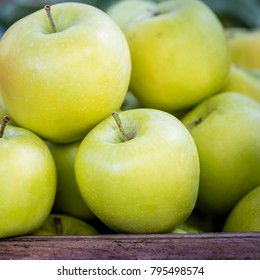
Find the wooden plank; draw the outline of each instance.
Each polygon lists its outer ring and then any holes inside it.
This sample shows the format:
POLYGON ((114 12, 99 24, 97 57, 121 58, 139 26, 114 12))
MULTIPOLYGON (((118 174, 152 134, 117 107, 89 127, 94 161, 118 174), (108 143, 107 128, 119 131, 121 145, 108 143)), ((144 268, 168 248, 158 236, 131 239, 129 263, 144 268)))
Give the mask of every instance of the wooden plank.
POLYGON ((211 259, 255 259, 260 260, 260 233, 206 233, 204 234, 160 234, 144 235, 118 234, 95 236, 53 236, 49 237, 39 236, 25 236, 13 238, 8 238, 0 240, 0 259, 4 260, 9 259, 47 259, 51 260, 60 259, 68 259, 72 260, 77 259, 97 259, 101 260, 106 259, 159 259, 184 259, 188 260, 211 259))

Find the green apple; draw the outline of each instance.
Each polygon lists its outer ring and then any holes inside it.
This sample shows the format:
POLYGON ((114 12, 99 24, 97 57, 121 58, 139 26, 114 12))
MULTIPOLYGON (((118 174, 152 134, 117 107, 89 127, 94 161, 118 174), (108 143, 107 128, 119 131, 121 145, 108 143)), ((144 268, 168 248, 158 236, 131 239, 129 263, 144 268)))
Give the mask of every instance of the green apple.
POLYGON ((260 79, 256 74, 257 71, 254 72, 249 70, 246 68, 238 67, 237 65, 233 64, 232 65, 231 70, 229 75, 228 80, 222 91, 226 92, 235 91, 233 92, 238 92, 251 97, 255 99, 260 102, 260 79))
POLYGON ((67 235, 73 235, 77 236, 84 235, 97 235, 100 233, 93 226, 89 224, 84 221, 68 215, 59 214, 51 213, 41 227, 32 234, 36 235, 45 236, 67 235))
MULTIPOLYGON (((7 108, 15 122, 20 126, 31 130, 43 138, 53 142, 66 143, 82 139, 91 128, 114 111, 119 109, 122 104, 129 85, 131 66, 129 49, 125 38, 121 30, 105 12, 86 4, 70 2, 53 5, 51 9, 53 21, 49 20, 44 8, 14 23, 5 33, 1 40, 0 49, 0 62, 1 72, 6 73, 0 77, 3 98, 7 108)), ((50 14, 50 6, 46 5, 46 11, 50 14)))
POLYGON ((258 186, 245 195, 235 206, 232 210, 227 219, 224 226, 223 231, 226 232, 260 232, 260 186, 258 186))
POLYGON ((232 36, 228 37, 228 40, 231 54, 231 58, 233 63, 246 68, 260 69, 260 60, 259 56, 260 42, 260 29, 256 29, 252 30, 248 30, 247 32, 242 32, 238 35, 236 36, 232 36))
POLYGON ((130 89, 138 98, 143 105, 147 107, 159 109, 169 112, 177 111, 191 107, 207 97, 221 90, 227 79, 230 67, 230 58, 229 49, 226 36, 222 25, 216 16, 203 2, 194 0, 170 0, 158 4, 155 9, 151 9, 149 13, 144 14, 140 13, 127 24, 123 30, 128 42, 130 50, 132 62, 132 71, 130 83, 130 89))
POLYGON ((88 206, 98 218, 115 232, 136 233, 159 233, 168 232, 183 222, 189 216, 193 209, 197 198, 199 179, 199 162, 197 150, 191 135, 182 123, 176 118, 170 114, 159 110, 139 108, 112 114, 115 120, 110 116, 98 124, 84 139, 80 145, 75 159, 75 172, 80 191, 88 206))
POLYGON ((28 234, 36 230, 44 222, 51 211, 56 193, 56 171, 54 161, 48 148, 44 141, 33 133, 23 128, 8 126, 4 129, 4 125, 8 119, 5 117, 1 127, 0 140, 0 211, 1 215, 0 224, 0 238, 28 234))
POLYGON ((128 91, 125 98, 123 103, 121 107, 121 111, 122 109, 123 111, 132 109, 141 108, 142 106, 142 105, 135 95, 130 91, 128 91))
POLYGON ((95 217, 86 204, 81 195, 79 191, 77 183, 75 177, 74 168, 74 164, 75 158, 79 145, 82 142, 80 141, 64 144, 58 144, 49 142, 47 143, 55 162, 57 171, 57 190, 53 208, 54 213, 61 213, 81 219, 86 220, 93 220, 95 217))
POLYGON ((179 234, 196 233, 200 233, 204 232, 200 229, 192 225, 188 225, 188 224, 184 222, 184 223, 179 226, 172 231, 171 233, 179 234))
POLYGON ((156 4, 154 2, 147 0, 124 0, 122 1, 117 1, 106 10, 107 14, 116 22, 121 29, 123 29, 128 22, 137 14, 141 11, 142 13, 146 13, 152 11, 156 4))
POLYGON ((200 181, 198 197, 196 207, 203 212, 216 216, 228 215, 236 203, 248 192, 260 183, 260 123, 260 104, 252 98, 238 93, 226 92, 213 96, 202 102, 181 119, 189 130, 197 146, 200 160, 200 181))

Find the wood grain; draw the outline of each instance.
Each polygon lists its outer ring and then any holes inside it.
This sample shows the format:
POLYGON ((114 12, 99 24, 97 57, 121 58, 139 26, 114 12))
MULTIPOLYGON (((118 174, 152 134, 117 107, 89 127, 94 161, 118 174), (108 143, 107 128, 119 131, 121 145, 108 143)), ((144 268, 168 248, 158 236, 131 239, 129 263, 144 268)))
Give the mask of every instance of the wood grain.
POLYGON ((216 260, 223 259, 260 259, 260 233, 206 233, 204 234, 164 234, 142 235, 118 234, 94 236, 53 236, 49 237, 39 236, 25 236, 13 238, 8 238, 0 240, 0 259, 4 260, 9 259, 28 259, 32 260, 37 259, 60 260, 67 259, 72 260, 87 259, 97 259, 101 260, 108 259, 127 259, 170 259, 189 260, 212 259, 216 260))

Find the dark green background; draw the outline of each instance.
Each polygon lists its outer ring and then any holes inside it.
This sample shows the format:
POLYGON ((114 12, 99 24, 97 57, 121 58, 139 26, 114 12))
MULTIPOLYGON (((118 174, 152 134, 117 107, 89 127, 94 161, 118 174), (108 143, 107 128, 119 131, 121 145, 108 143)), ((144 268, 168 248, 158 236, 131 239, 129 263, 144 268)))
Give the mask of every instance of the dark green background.
MULTIPOLYGON (((211 7, 213 11, 217 14, 225 26, 239 26, 251 28, 255 28, 260 27, 260 0, 203 0, 207 5, 211 7)), ((51 0, 47 1, 41 0, 0 0, 0 36, 9 26, 20 18, 32 12, 42 8, 46 4, 53 4, 63 2, 78 2, 90 4, 99 8, 105 11, 110 5, 121 0, 83 0, 79 1, 67 0, 51 0)), ((152 0, 156 2, 161 2, 158 0, 152 0)))

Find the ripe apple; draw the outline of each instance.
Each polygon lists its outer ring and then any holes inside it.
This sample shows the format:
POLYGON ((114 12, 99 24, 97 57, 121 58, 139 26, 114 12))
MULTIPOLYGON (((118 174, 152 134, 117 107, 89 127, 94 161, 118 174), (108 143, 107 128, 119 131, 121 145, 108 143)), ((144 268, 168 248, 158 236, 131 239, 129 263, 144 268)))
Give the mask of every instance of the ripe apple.
POLYGON ((232 62, 240 66, 247 68, 260 69, 260 60, 259 56, 260 42, 260 32, 259 28, 254 30, 248 30, 237 34, 232 36, 232 31, 231 33, 227 33, 228 39, 231 55, 232 62))
POLYGON ((86 204, 81 195, 79 191, 77 183, 75 177, 74 168, 74 164, 75 158, 79 145, 82 142, 80 141, 64 144, 59 144, 48 142, 47 144, 51 152, 55 162, 57 171, 57 190, 53 207, 53 211, 56 213, 60 213, 75 217, 80 219, 87 220, 93 220, 95 217, 86 204))
POLYGON ((260 183, 260 123, 260 104, 252 98, 238 93, 226 92, 213 96, 202 102, 181 119, 189 130, 197 146, 200 160, 200 181, 198 197, 196 207, 203 212, 216 216, 228 215, 236 203, 248 192, 260 183))
POLYGON ((0 175, 1 179, 0 186, 0 211, 1 215, 0 224, 0 238, 28 234, 39 228, 46 219, 50 212, 54 201, 56 190, 56 171, 54 161, 48 148, 44 141, 33 133, 23 128, 8 126, 4 129, 7 119, 9 118, 5 117, 1 127, 0 148, 0 175))
POLYGON ((121 29, 123 29, 128 22, 137 14, 141 11, 143 13, 149 12, 150 11, 154 8, 156 4, 153 2, 149 0, 122 0, 124 1, 120 1, 116 2, 109 7, 106 11, 109 16, 116 22, 121 29))
POLYGON ((67 215, 51 213, 41 227, 32 234, 37 235, 45 236, 66 235, 77 235, 75 236, 84 235, 98 235, 99 233, 93 226, 87 223, 86 222, 71 216, 67 215))
MULTIPOLYGON (((121 30, 105 12, 86 4, 70 2, 53 5, 51 9, 53 21, 49 21, 44 8, 25 17, 13 24, 2 37, 0 47, 0 62, 1 72, 6 73, 0 77, 3 98, 7 108, 15 122, 20 126, 27 128, 49 141, 65 143, 82 139, 89 130, 99 122, 121 106, 128 88, 131 69, 130 53, 126 40, 121 30), (55 22, 53 28, 50 22, 55 22)), ((50 6, 47 5, 46 10, 50 14, 50 6)))
POLYGON ((235 206, 232 210, 227 219, 224 226, 223 231, 226 232, 260 232, 260 186, 258 186, 245 195, 235 206))
POLYGON ((140 108, 113 114, 115 121, 111 115, 92 129, 80 144, 75 161, 75 172, 80 191, 88 206, 98 218, 115 232, 140 233, 158 233, 168 232, 183 222, 189 216, 193 209, 197 198, 199 179, 199 162, 197 150, 191 135, 182 123, 169 113, 153 109, 146 109, 140 108))
POLYGON ((225 83, 228 76, 230 65, 230 60, 229 49, 226 36, 222 25, 216 16, 203 2, 194 0, 170 0, 158 4, 146 14, 139 14, 128 23, 123 30, 128 42, 130 50, 132 62, 132 71, 130 83, 130 89, 137 97, 144 106, 159 109, 170 112, 177 111, 191 107, 207 97, 221 90, 225 83))
POLYGON ((257 77, 256 73, 257 71, 254 72, 247 69, 248 68, 238 67, 237 65, 233 64, 232 65, 228 79, 228 80, 222 91, 227 92, 233 91, 241 93, 251 97, 255 99, 260 102, 260 77, 257 77))

